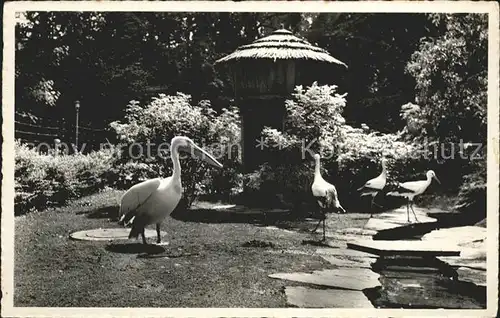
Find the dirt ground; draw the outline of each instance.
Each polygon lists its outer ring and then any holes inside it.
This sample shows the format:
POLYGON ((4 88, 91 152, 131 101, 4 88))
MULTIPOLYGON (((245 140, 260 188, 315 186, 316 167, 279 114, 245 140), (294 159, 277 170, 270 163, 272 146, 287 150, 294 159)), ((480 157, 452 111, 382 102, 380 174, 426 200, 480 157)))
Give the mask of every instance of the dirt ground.
MULTIPOLYGON (((306 240, 320 239, 320 235, 306 232, 314 227, 315 221, 283 221, 276 224, 272 216, 265 219, 270 223, 293 231, 271 229, 261 226, 262 220, 254 220, 250 217, 241 219, 218 218, 218 222, 203 209, 188 211, 181 219, 167 218, 162 228, 167 234, 163 239, 171 243, 157 254, 144 248, 139 241, 131 240, 116 243, 88 241, 74 241, 69 238, 70 233, 88 229, 116 227, 117 199, 121 192, 111 190, 78 200, 65 207, 15 217, 15 285, 14 306, 139 307, 286 307, 284 287, 294 283, 268 278, 271 273, 296 271, 309 272, 333 267, 320 257, 311 253, 317 248, 302 242, 306 240), (260 247, 247 244, 253 240, 267 242, 268 246, 260 247), (306 253, 291 254, 278 252, 291 249, 306 253)), ((368 214, 345 214, 333 225, 338 228, 362 227, 368 219, 368 214)))

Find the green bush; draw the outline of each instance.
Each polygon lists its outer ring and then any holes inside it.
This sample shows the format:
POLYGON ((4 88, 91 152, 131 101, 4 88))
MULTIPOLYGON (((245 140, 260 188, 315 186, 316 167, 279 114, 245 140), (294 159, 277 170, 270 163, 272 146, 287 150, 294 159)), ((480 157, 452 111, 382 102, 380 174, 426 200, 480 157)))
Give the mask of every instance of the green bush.
POLYGON ((256 200, 252 200, 246 204, 252 205, 281 208, 289 208, 300 212, 302 209, 311 207, 312 199, 310 188, 313 181, 313 176, 314 166, 309 162, 305 162, 300 164, 292 163, 288 163, 285 161, 277 165, 272 165, 268 163, 262 164, 258 170, 246 175, 245 183, 247 188, 247 195, 255 196, 256 200))
POLYGON ((323 178, 337 187, 340 200, 345 208, 356 209, 369 202, 360 199, 357 189, 369 179, 377 176, 381 171, 380 159, 384 156, 388 159, 388 182, 392 183, 424 177, 427 170, 439 167, 435 160, 415 145, 404 141, 401 134, 384 134, 376 132, 370 132, 368 128, 354 128, 346 124, 342 116, 345 100, 344 96, 337 94, 335 86, 319 86, 315 83, 306 89, 298 86, 292 99, 286 102, 287 115, 284 132, 268 128, 263 129, 270 160, 257 171, 247 176, 246 186, 259 194, 259 199, 268 195, 268 200, 263 200, 263 204, 277 204, 299 206, 304 202, 311 202, 310 187, 313 180, 314 166, 312 154, 318 151, 322 156, 322 172, 323 178))
POLYGON ((368 132, 362 129, 358 129, 345 125, 342 128, 344 137, 342 141, 339 145, 339 154, 335 161, 325 162, 325 167, 329 168, 333 173, 331 177, 334 181, 339 180, 336 184, 339 194, 345 203, 346 208, 353 208, 357 209, 365 206, 367 200, 361 200, 357 191, 366 181, 379 175, 381 171, 381 157, 387 157, 388 183, 393 183, 404 180, 410 180, 414 178, 416 171, 421 171, 425 165, 425 160, 416 153, 415 147, 400 140, 399 134, 385 134, 373 132, 368 132))
POLYGON ((286 117, 283 131, 265 127, 262 132, 264 138, 267 163, 261 166, 257 171, 246 175, 245 182, 247 189, 247 193, 253 197, 248 201, 256 205, 292 208, 298 211, 310 205, 312 197, 310 191, 314 171, 312 154, 318 152, 324 155, 334 153, 338 142, 342 137, 340 127, 345 121, 341 114, 342 110, 345 105, 345 97, 336 93, 337 86, 320 86, 315 82, 310 87, 304 88, 300 86, 296 87, 293 99, 285 101, 286 117))
POLYGON ((488 19, 486 14, 431 14, 431 19, 436 26, 446 31, 436 37, 424 38, 420 41, 419 49, 413 53, 411 58, 407 65, 407 71, 416 81, 415 91, 416 95, 415 101, 418 106, 412 105, 411 109, 406 110, 408 118, 414 123, 412 133, 422 137, 428 137, 442 142, 451 140, 455 142, 459 140, 478 142, 486 141, 487 129, 487 78, 488 70, 487 66, 488 52, 488 19))
POLYGON ((160 168, 155 166, 144 163, 132 162, 125 162, 127 163, 116 164, 112 169, 109 174, 109 180, 111 184, 116 188, 121 190, 125 190, 136 184, 149 179, 158 177, 160 174, 160 168))
POLYGON ((450 149, 447 156, 455 159, 439 159, 434 169, 443 182, 442 189, 451 194, 458 194, 458 201, 455 209, 471 216, 473 220, 486 215, 486 192, 485 187, 486 173, 485 148, 481 149, 479 159, 471 157, 477 147, 464 147, 468 144, 486 144, 487 130, 487 96, 488 20, 486 15, 478 14, 429 14, 434 25, 444 31, 439 35, 421 40, 418 50, 414 52, 406 67, 407 72, 415 79, 415 103, 408 103, 401 108, 401 116, 407 123, 404 133, 406 139, 429 145, 436 145, 440 148, 449 146, 453 143, 458 146, 450 149))
POLYGON ((324 155, 330 155, 335 153, 337 145, 343 138, 341 127, 345 124, 345 120, 341 115, 346 103, 345 95, 339 95, 336 91, 338 86, 332 85, 319 86, 316 82, 311 85, 305 89, 301 86, 297 86, 292 99, 285 102, 286 112, 286 116, 283 132, 266 127, 263 131, 265 142, 269 147, 270 157, 280 158, 274 162, 282 162, 281 159, 285 158, 298 162, 312 159, 311 152, 318 152, 324 155), (311 151, 303 151, 307 149, 311 151))
POLYGON ((169 149, 171 138, 181 135, 191 138, 198 145, 214 155, 224 166, 223 170, 208 169, 208 165, 201 161, 196 161, 189 158, 181 160, 184 203, 189 207, 199 194, 212 192, 214 188, 219 188, 218 196, 225 197, 230 196, 231 190, 238 187, 240 163, 239 145, 240 141, 240 121, 239 114, 236 108, 224 109, 217 115, 208 101, 202 101, 197 105, 192 105, 190 96, 180 93, 174 96, 160 95, 152 100, 149 104, 142 106, 136 101, 131 101, 126 110, 126 116, 122 122, 114 122, 110 125, 116 132, 121 144, 122 152, 119 164, 125 165, 117 170, 129 171, 130 173, 119 172, 118 175, 133 175, 139 173, 126 182, 121 178, 117 181, 120 187, 126 187, 147 178, 158 177, 166 177, 172 173, 172 162, 160 151, 169 149), (144 153, 140 155, 129 152, 130 145, 142 145, 144 150, 150 144, 150 154, 144 153))
POLYGON ((116 158, 114 149, 110 149, 93 152, 87 155, 43 155, 16 140, 15 147, 15 214, 21 214, 31 210, 42 210, 48 207, 65 204, 69 199, 99 191, 109 184, 107 175, 111 169, 116 158))

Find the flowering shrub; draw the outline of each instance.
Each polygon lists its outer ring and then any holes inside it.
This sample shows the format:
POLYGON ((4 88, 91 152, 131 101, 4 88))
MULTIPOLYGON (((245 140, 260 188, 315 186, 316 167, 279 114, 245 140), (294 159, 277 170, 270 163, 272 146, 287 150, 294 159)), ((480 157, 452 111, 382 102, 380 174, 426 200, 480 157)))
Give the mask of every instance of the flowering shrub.
POLYGON ((388 179, 401 180, 401 178, 410 177, 415 168, 409 159, 414 153, 414 148, 410 145, 400 141, 398 134, 384 134, 373 132, 368 132, 345 125, 342 127, 344 138, 339 146, 339 154, 334 163, 338 172, 335 179, 343 181, 338 184, 339 191, 356 197, 356 189, 360 187, 371 178, 376 177, 381 171, 381 158, 385 156, 388 160, 388 179))
MULTIPOLYGON (((339 95, 336 91, 338 86, 319 86, 316 82, 306 89, 301 86, 297 86, 293 95, 293 99, 285 101, 286 113, 286 117, 284 127, 284 132, 280 132, 276 129, 266 128, 262 131, 266 144, 270 146, 269 149, 277 149, 274 154, 284 154, 287 158, 306 159, 303 153, 304 146, 310 145, 309 149, 314 152, 319 152, 323 154, 332 154, 335 150, 338 143, 343 138, 341 127, 346 122, 341 114, 346 104, 345 95, 339 95)), ((306 153, 310 158, 310 152, 306 153)))
POLYGON ((262 134, 266 148, 268 162, 260 167, 257 171, 247 175, 245 182, 248 189, 259 197, 259 204, 299 208, 304 203, 310 202, 310 186, 312 182, 314 169, 312 157, 313 153, 331 154, 335 151, 338 141, 342 139, 342 132, 339 128, 345 121, 341 114, 346 102, 344 96, 336 93, 337 86, 320 86, 315 83, 305 89, 301 86, 296 87, 293 99, 285 101, 286 117, 284 124, 284 131, 280 131, 267 127, 263 129, 262 134))
POLYGON ((356 189, 360 187, 369 179, 377 176, 381 171, 380 159, 384 156, 389 159, 389 182, 408 180, 421 177, 422 173, 430 168, 432 160, 415 145, 408 143, 401 139, 401 134, 384 134, 370 131, 366 126, 364 129, 348 126, 341 114, 346 103, 344 96, 336 93, 336 86, 319 86, 315 83, 306 89, 298 86, 292 99, 286 102, 287 115, 283 133, 275 129, 266 128, 262 131, 270 153, 269 161, 258 170, 247 176, 246 186, 259 192, 259 198, 266 193, 276 193, 287 204, 297 205, 300 201, 309 202, 310 194, 314 171, 313 153, 319 153, 323 156, 321 161, 323 178, 336 186, 342 203, 346 208, 356 208, 360 201, 356 189))
MULTIPOLYGON (((120 164, 126 165, 121 169, 128 169, 133 176, 133 167, 141 170, 140 175, 144 178, 167 176, 172 173, 172 162, 161 152, 169 149, 171 139, 176 136, 182 135, 190 138, 198 145, 214 155, 224 166, 223 170, 208 169, 208 165, 201 161, 193 160, 191 158, 181 159, 184 201, 187 206, 191 205, 200 191, 208 191, 209 186, 227 192, 237 186, 240 157, 238 146, 240 142, 239 114, 236 108, 223 109, 221 114, 216 114, 207 101, 203 101, 196 105, 191 105, 190 96, 178 92, 175 96, 160 95, 145 106, 141 106, 138 102, 133 101, 128 105, 123 122, 113 122, 110 126, 116 130, 118 138, 122 143, 122 153, 120 164), (150 153, 143 152, 139 154, 130 152, 130 145, 140 145, 144 149, 148 143, 153 146, 150 153)), ((131 182, 118 181, 120 187, 129 186, 131 182)), ((138 182, 143 179, 137 177, 131 181, 138 182)))
POLYGON ((266 206, 282 208, 291 208, 297 210, 311 203, 311 197, 310 188, 313 181, 313 177, 314 165, 309 162, 297 163, 283 161, 281 164, 276 165, 265 163, 256 171, 247 175, 245 180, 247 188, 247 192, 251 195, 253 194, 258 196, 258 200, 251 202, 258 206, 266 206))
POLYGON ((103 150, 84 155, 80 154, 74 155, 43 155, 16 140, 15 147, 15 210, 16 214, 24 213, 30 210, 41 210, 48 207, 64 204, 68 200, 77 196, 92 193, 104 188, 108 183, 108 174, 112 167, 115 159, 114 149, 103 150))

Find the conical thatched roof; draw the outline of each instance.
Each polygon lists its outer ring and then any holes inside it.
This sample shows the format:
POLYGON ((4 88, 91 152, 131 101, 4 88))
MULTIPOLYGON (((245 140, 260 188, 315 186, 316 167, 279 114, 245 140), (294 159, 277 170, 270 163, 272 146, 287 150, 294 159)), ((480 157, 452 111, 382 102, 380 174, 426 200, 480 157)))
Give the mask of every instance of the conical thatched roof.
POLYGON ((347 65, 339 60, 333 57, 325 50, 315 46, 306 41, 295 36, 290 31, 283 29, 274 31, 271 35, 257 40, 250 44, 238 47, 236 51, 216 61, 215 63, 223 63, 232 61, 236 61, 244 59, 270 59, 274 60, 283 59, 299 59, 312 60, 343 65, 347 68, 347 65))

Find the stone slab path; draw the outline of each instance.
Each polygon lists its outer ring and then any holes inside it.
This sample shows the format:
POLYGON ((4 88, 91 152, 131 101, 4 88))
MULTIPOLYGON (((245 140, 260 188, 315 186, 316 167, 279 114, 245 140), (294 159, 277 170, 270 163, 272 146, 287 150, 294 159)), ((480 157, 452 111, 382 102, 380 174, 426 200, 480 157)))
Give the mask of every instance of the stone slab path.
POLYGON ((464 226, 459 227, 435 230, 423 236, 421 240, 437 245, 456 245, 461 251, 460 257, 437 257, 441 260, 456 268, 458 274, 459 280, 470 282, 480 286, 486 286, 486 278, 487 228, 476 226, 464 226))
POLYGON ((343 248, 320 248, 316 249, 315 253, 318 254, 335 256, 339 257, 356 258, 370 258, 375 259, 376 257, 375 255, 367 253, 360 251, 349 249, 347 249, 347 245, 345 245, 341 247, 343 248))
POLYGON ((411 241, 397 240, 388 241, 380 240, 358 240, 348 243, 348 247, 353 249, 372 253, 376 255, 413 256, 459 256, 461 248, 455 244, 451 244, 448 242, 443 242, 437 245, 434 241, 426 240, 428 241, 409 240, 411 241))
POLYGON ((285 292, 289 304, 301 308, 374 308, 371 303, 361 291, 330 289, 317 289, 302 287, 293 287, 289 286, 285 288, 285 292))
POLYGON ((355 267, 370 269, 373 262, 368 259, 359 258, 354 260, 350 259, 343 259, 336 256, 326 256, 322 255, 321 257, 329 263, 338 267, 342 267, 357 268, 355 267))
MULTIPOLYGON (((328 228, 328 222, 335 222, 337 216, 327 218, 326 244, 330 247, 318 247, 312 255, 318 255, 336 268, 309 272, 281 273, 274 273, 269 275, 270 278, 284 280, 304 284, 303 286, 286 286, 285 291, 288 305, 304 308, 374 308, 362 290, 380 286, 379 275, 371 270, 371 265, 377 258, 373 255, 358 251, 347 249, 347 243, 355 239, 361 239, 370 240, 378 231, 364 228, 346 228, 334 231, 328 228)), ((295 251, 285 251, 290 253, 295 251)))
MULTIPOLYGON (((385 245, 394 249, 398 246, 402 249, 407 248, 411 245, 419 244, 428 249, 439 251, 453 249, 461 251, 460 257, 454 256, 437 257, 442 260, 457 268, 459 279, 485 286, 486 282, 485 260, 486 250, 486 229, 478 227, 472 227, 457 229, 436 230, 425 235, 421 241, 407 241, 407 246, 397 241, 374 241, 371 237, 380 231, 408 225, 405 206, 389 212, 378 214, 371 218, 367 217, 367 222, 363 228, 349 228, 333 231, 328 229, 328 222, 335 222, 335 218, 327 219, 326 244, 331 247, 318 247, 313 254, 321 257, 336 268, 307 272, 283 273, 273 273, 268 277, 304 284, 300 286, 286 286, 285 291, 288 305, 304 308, 373 308, 372 304, 365 295, 363 290, 380 286, 379 275, 371 270, 371 266, 379 256, 346 247, 348 242, 358 241, 385 245)), ((425 215, 430 210, 414 207, 419 222, 433 223, 438 220, 425 215)), ((404 285, 405 288, 414 288, 418 291, 421 287, 416 279, 415 282, 404 285)), ((291 250, 286 252, 301 254, 305 252, 291 250)), ((410 210, 410 221, 415 222, 413 215, 410 210)))
MULTIPOLYGON (((407 218, 407 214, 406 207, 400 207, 400 208, 386 212, 378 214, 368 220, 368 221, 364 227, 364 229, 379 231, 403 226, 408 225, 407 218)), ((429 217, 426 214, 429 210, 417 207, 413 207, 419 223, 429 223, 436 222, 437 219, 429 217)), ((412 223, 416 223, 412 212, 410 210, 410 220, 412 223)))
POLYGON ((348 289, 361 291, 364 289, 376 287, 380 285, 378 279, 380 275, 366 268, 353 268, 343 267, 336 269, 330 269, 318 271, 314 271, 313 273, 303 273, 299 272, 293 273, 280 273, 268 275, 272 278, 283 279, 298 282, 340 289, 348 289))

